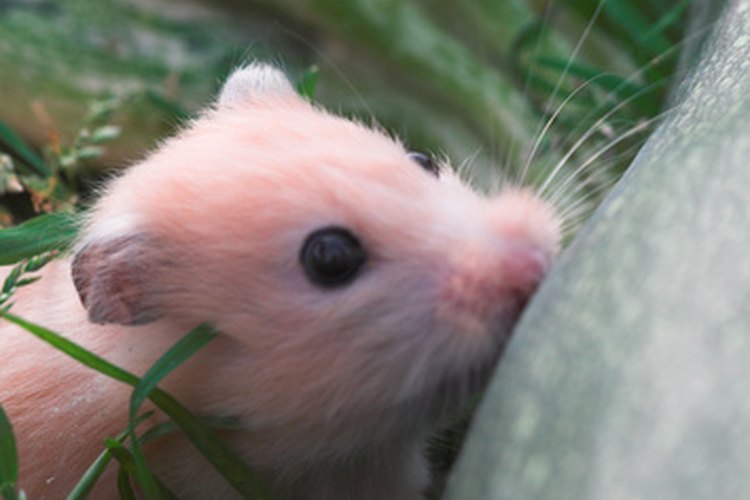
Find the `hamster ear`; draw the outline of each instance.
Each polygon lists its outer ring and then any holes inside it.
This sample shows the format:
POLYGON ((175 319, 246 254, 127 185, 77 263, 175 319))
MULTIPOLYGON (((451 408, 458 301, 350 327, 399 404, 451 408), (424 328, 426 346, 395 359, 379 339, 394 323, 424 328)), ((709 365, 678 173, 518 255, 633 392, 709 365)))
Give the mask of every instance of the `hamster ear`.
POLYGON ((234 71, 226 81, 218 97, 218 107, 222 108, 244 103, 271 95, 284 95, 297 96, 294 88, 284 73, 280 70, 270 65, 262 63, 252 63, 234 71))
POLYGON ((145 324, 157 319, 162 315, 156 303, 158 293, 153 289, 159 279, 155 276, 157 264, 154 260, 155 252, 150 241, 140 236, 129 236, 103 241, 90 242, 81 247, 74 256, 72 263, 72 278, 82 303, 88 313, 89 320, 99 324, 112 323, 127 325, 145 324))

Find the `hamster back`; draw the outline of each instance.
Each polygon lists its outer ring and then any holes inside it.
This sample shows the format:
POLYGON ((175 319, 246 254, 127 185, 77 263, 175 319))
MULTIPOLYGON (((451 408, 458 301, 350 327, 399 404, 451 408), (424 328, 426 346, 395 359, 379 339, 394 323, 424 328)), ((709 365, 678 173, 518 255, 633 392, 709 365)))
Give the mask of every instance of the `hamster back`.
MULTIPOLYGON (((462 183, 447 166, 406 149, 399 141, 379 131, 326 112, 298 97, 283 74, 271 66, 252 64, 233 73, 214 106, 150 156, 111 182, 91 212, 73 255, 48 267, 40 284, 19 291, 13 312, 59 331, 122 366, 140 374, 188 329, 207 321, 218 327, 220 336, 165 380, 164 387, 197 414, 233 417, 242 429, 226 433, 227 443, 263 475, 278 498, 419 499, 429 480, 423 450, 425 438, 484 384, 521 309, 545 273, 559 248, 559 222, 552 208, 526 189, 509 188, 492 197, 480 196, 462 183)), ((87 449, 124 428, 129 393, 4 323, 0 327, 0 397, 19 433, 22 486, 32 498, 65 494, 95 457, 87 449), (48 458, 53 449, 70 450, 64 462, 48 458), (60 381, 53 391, 45 381, 54 376, 60 381), (76 432, 60 432, 71 424, 76 432)), ((179 496, 187 498, 228 497, 232 493, 182 437, 172 437, 149 444, 145 450, 151 467, 179 496)))

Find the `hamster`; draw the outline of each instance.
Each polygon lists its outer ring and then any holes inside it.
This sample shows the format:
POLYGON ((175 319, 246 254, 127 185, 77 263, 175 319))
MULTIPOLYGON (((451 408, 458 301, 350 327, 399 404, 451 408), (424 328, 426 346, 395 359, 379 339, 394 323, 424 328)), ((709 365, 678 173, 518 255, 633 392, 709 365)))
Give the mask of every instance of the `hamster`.
MULTIPOLYGON (((242 429, 221 433, 228 445, 261 474, 276 499, 419 499, 429 482, 424 443, 435 427, 460 409, 485 382, 520 311, 552 263, 560 244, 560 220, 554 209, 528 189, 510 187, 491 197, 480 196, 461 182, 449 167, 408 149, 385 132, 330 114, 298 96, 282 71, 257 62, 233 72, 213 107, 145 159, 109 183, 90 213, 72 254, 45 267, 39 283, 18 290, 12 312, 63 334, 118 365, 140 374, 191 328, 210 321, 222 334, 166 378, 162 386, 196 414, 233 417, 242 429)), ((0 400, 16 430, 20 459, 20 486, 33 498, 57 498, 66 495, 101 450, 102 440, 125 429, 130 388, 90 370, 5 321, 0 321, 0 400)), ((169 436, 144 446, 151 469, 181 498, 233 498, 236 494, 182 436, 169 436)), ((110 472, 94 495, 105 499, 115 494, 114 477, 110 472)))

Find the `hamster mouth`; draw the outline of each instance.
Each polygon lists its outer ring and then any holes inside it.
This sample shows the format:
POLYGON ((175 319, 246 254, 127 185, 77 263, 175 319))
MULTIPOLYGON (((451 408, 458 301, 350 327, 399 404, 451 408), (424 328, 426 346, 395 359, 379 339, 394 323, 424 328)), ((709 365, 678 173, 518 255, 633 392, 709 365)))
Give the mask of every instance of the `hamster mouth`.
POLYGON ((460 373, 448 374, 439 382, 435 391, 434 409, 437 419, 459 412, 467 405, 471 398, 486 388, 504 351, 510 335, 505 335, 491 354, 480 361, 466 368, 460 373))

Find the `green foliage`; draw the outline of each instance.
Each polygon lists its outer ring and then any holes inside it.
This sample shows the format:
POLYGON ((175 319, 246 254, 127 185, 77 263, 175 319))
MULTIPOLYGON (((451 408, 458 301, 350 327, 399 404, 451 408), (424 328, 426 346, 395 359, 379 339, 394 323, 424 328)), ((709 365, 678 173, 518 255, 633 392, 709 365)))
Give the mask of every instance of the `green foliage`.
MULTIPOLYGON (((96 459, 83 475, 68 496, 66 500, 81 500, 87 498, 98 480, 113 457, 109 450, 108 446, 96 459)), ((117 442, 122 443, 130 434, 130 427, 133 425, 129 423, 128 429, 120 433, 115 439, 117 442)), ((154 412, 147 412, 136 419, 136 426, 152 416, 154 412)))
POLYGON ((72 211, 78 202, 79 192, 78 180, 81 168, 85 163, 100 158, 105 152, 104 145, 116 139, 120 133, 119 127, 107 123, 114 111, 123 104, 119 99, 108 98, 91 101, 90 110, 70 144, 63 144, 56 136, 45 146, 43 158, 38 155, 19 137, 10 130, 4 123, 0 122, 0 159, 5 158, 5 168, 0 168, 0 196, 12 186, 14 192, 27 194, 33 206, 35 213, 72 211))
POLYGON ((152 498, 158 498, 162 495, 159 490, 164 489, 157 485, 148 467, 135 431, 137 420, 137 413, 143 403, 150 395, 162 378, 194 354, 216 336, 216 332, 208 328, 199 328, 190 332, 162 356, 142 378, 133 391, 130 401, 129 418, 130 424, 129 428, 137 479, 147 497, 152 498))
POLYGON ((16 500, 18 497, 16 493, 16 484, 18 480, 18 459, 15 439, 11 424, 1 406, 0 407, 0 495, 2 495, 4 500, 16 500))
POLYGON ((0 121, 0 151, 5 151, 20 162, 24 168, 23 172, 28 173, 44 178, 48 178, 51 174, 50 169, 34 151, 4 123, 0 121))
MULTIPOLYGON (((22 328, 79 362, 109 377, 139 389, 136 402, 147 394, 149 399, 175 422, 191 441, 235 489, 247 498, 264 498, 263 488, 255 473, 240 459, 235 456, 223 443, 214 437, 210 429, 167 393, 153 386, 155 382, 177 363, 183 361, 203 345, 215 335, 210 327, 204 325, 198 327, 190 333, 162 358, 157 363, 149 372, 151 377, 141 386, 142 381, 136 376, 112 364, 100 357, 56 333, 39 325, 24 320, 5 311, 2 317, 22 328)), ((128 466, 129 474, 136 475, 135 469, 128 466)), ((131 428, 136 421, 131 415, 131 428)), ((122 453, 118 453, 121 459, 126 460, 122 453)))
POLYGON ((296 85, 297 92, 303 97, 309 100, 313 100, 314 98, 318 83, 320 70, 317 65, 311 65, 298 79, 296 85))
POLYGON ((77 234, 79 222, 78 217, 65 213, 59 212, 39 216, 19 226, 0 230, 0 265, 10 265, 26 258, 30 258, 43 253, 55 250, 64 250, 71 244, 77 234))
POLYGON ((58 254, 54 251, 40 254, 29 258, 15 265, 10 271, 6 277, 0 290, 0 311, 9 309, 10 305, 8 303, 14 293, 18 288, 32 284, 40 278, 37 276, 25 276, 39 270, 58 254))

